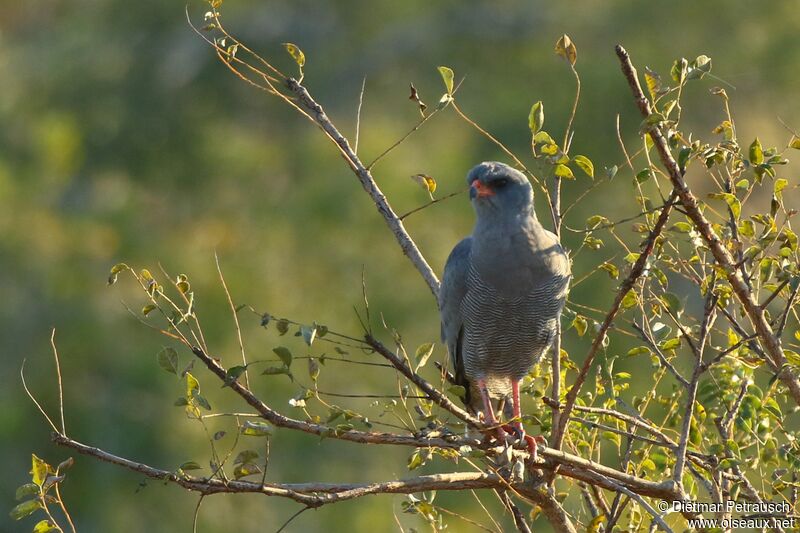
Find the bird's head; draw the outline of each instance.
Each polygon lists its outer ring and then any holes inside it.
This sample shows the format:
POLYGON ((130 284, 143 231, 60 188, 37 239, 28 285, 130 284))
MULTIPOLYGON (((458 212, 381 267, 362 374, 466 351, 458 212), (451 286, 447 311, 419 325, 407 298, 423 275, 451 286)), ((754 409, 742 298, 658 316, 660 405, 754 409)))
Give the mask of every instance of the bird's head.
POLYGON ((478 216, 503 214, 504 215, 532 214, 533 191, 529 181, 522 173, 505 164, 498 162, 483 162, 472 169, 467 176, 467 181, 470 186, 470 198, 478 216))

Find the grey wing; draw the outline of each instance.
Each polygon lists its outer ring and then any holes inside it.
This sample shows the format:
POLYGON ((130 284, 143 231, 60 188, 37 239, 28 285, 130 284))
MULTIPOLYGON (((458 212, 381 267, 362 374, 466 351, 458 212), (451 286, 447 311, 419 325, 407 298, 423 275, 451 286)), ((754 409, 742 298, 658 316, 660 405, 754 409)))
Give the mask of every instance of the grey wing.
POLYGON ((441 332, 442 342, 446 344, 450 356, 456 383, 464 387, 466 391, 465 404, 470 405, 470 387, 465 375, 462 349, 463 327, 463 319, 461 305, 468 288, 467 280, 470 263, 472 237, 467 237, 458 243, 452 251, 445 265, 439 296, 439 306, 441 318, 441 332))

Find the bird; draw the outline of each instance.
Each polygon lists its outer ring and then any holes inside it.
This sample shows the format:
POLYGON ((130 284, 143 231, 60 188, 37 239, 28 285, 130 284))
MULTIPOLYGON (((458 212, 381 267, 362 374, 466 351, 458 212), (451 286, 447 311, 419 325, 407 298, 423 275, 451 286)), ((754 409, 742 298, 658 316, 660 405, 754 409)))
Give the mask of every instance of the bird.
POLYGON ((523 173, 501 162, 482 162, 467 173, 470 200, 477 216, 473 231, 453 248, 445 264, 439 296, 442 341, 449 351, 455 383, 465 389, 462 399, 469 410, 481 416, 488 427, 495 428, 503 441, 507 435, 494 413, 493 400, 502 405, 511 396, 513 423, 509 427, 522 440, 526 438, 533 457, 536 453, 536 444, 525 434, 521 421, 519 383, 543 357, 555 339, 571 276, 570 258, 556 235, 542 226, 534 211, 532 186, 523 173))

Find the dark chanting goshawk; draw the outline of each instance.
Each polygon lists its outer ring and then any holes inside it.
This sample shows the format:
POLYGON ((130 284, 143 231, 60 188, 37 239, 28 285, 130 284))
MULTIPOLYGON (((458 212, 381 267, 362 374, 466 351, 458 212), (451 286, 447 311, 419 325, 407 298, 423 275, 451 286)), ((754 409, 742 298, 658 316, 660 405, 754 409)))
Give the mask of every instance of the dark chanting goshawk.
MULTIPOLYGON (((474 413, 482 412, 485 421, 491 426, 498 425, 491 399, 505 399, 511 394, 515 430, 524 438, 520 415, 519 383, 542 358, 554 340, 571 276, 569 259, 555 234, 545 229, 535 216, 531 183, 521 172, 499 162, 484 162, 473 168, 467 175, 471 199, 477 218, 472 234, 458 243, 452 251, 445 266, 439 298, 442 338, 450 353, 456 383, 465 387, 465 403, 474 413)), ((503 429, 497 428, 502 437, 503 429)))

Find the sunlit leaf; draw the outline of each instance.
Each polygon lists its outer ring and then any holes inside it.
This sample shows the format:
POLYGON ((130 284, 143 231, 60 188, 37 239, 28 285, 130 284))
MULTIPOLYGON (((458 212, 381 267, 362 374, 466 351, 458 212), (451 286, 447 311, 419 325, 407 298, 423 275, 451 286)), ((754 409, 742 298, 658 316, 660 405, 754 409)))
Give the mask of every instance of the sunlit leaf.
POLYGON ((575 329, 579 336, 583 337, 586 332, 588 327, 588 323, 585 317, 581 315, 576 315, 572 322, 572 325, 575 329))
POLYGON ((33 533, 50 533, 60 531, 59 528, 48 519, 44 519, 46 520, 42 520, 35 525, 33 529, 33 533))
POLYGON ((300 48, 296 45, 289 42, 287 42, 282 44, 286 50, 289 54, 295 61, 301 69, 305 64, 305 58, 304 54, 300 48))
POLYGON ((761 165, 764 161, 764 155, 762 146, 759 139, 756 137, 749 147, 749 161, 754 165, 761 165))
POLYGON ((433 352, 434 348, 434 343, 424 343, 417 348, 415 352, 415 357, 417 364, 417 369, 424 367, 427 361, 430 357, 433 352))
POLYGON ((421 186, 425 190, 432 196, 436 190, 437 184, 434 178, 428 175, 424 174, 415 174, 410 177, 421 186))
POLYGON ((439 66, 438 70, 443 80, 448 95, 452 96, 454 89, 454 73, 452 69, 446 66, 439 66))
MULTIPOLYGON (((528 119, 529 121, 529 130, 535 135, 539 133, 543 126, 545 120, 543 102, 538 100, 531 108, 528 119)), ((547 139, 549 143, 554 144, 551 137, 548 134, 547 139)), ((537 141, 535 136, 535 142, 544 142, 544 140, 537 141)))
POLYGON ((32 460, 31 479, 34 484, 41 487, 44 483, 48 474, 49 466, 46 462, 33 453, 32 456, 32 460))
POLYGON ((574 175, 571 169, 567 166, 563 164, 557 164, 554 170, 555 176, 566 179, 574 179, 574 175))
POLYGON ((594 167, 592 162, 585 156, 581 155, 577 155, 573 157, 572 162, 576 164, 580 169, 590 177, 594 179, 594 167))

